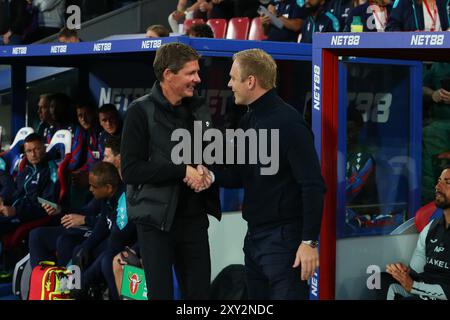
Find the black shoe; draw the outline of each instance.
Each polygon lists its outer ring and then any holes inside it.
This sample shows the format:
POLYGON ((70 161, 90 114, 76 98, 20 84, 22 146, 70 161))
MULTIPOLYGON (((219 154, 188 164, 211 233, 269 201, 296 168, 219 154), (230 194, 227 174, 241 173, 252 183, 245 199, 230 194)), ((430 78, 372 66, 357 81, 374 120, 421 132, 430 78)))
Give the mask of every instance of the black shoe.
POLYGON ((78 300, 91 300, 88 294, 88 292, 82 289, 72 289, 69 295, 71 299, 78 300))

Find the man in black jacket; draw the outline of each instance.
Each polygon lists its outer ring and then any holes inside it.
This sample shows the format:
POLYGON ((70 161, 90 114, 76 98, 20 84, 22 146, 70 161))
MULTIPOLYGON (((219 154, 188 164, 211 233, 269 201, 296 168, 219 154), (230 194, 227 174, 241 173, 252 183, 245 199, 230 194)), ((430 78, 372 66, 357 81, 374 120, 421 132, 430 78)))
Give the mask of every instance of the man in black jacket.
MULTIPOLYGON (((251 130, 267 130, 272 134, 274 129, 279 131, 279 148, 270 157, 278 156, 278 171, 267 173, 267 166, 260 163, 228 166, 223 170, 215 170, 211 180, 224 187, 234 188, 243 187, 245 193, 243 207, 243 218, 248 222, 248 230, 244 244, 246 274, 249 299, 308 299, 308 291, 307 280, 312 277, 319 264, 319 257, 317 248, 322 214, 324 186, 319 163, 313 142, 313 136, 301 115, 279 97, 275 89, 277 66, 271 56, 259 49, 251 49, 236 53, 230 73, 229 87, 233 90, 236 104, 248 106, 248 111, 241 121, 239 127, 247 132, 251 130)), ((188 184, 200 191, 202 187, 189 180, 188 184)), ((255 144, 260 146, 268 141, 262 140, 255 144)), ((207 168, 201 168, 204 174, 208 175, 207 168)), ((247 145, 245 151, 252 150, 247 145)))
POLYGON ((211 120, 209 109, 195 93, 195 86, 200 82, 198 61, 200 57, 194 49, 181 43, 169 43, 158 49, 153 65, 157 80, 149 94, 133 102, 126 115, 121 145, 122 177, 127 186, 127 212, 129 219, 137 225, 138 237, 150 299, 173 299, 172 268, 173 264, 180 286, 183 299, 203 299, 208 297, 211 270, 209 244, 207 231, 209 224, 207 213, 220 217, 220 204, 217 190, 209 189, 205 192, 196 193, 183 183, 183 179, 188 178, 201 184, 204 176, 197 171, 194 165, 176 164, 171 160, 172 149, 177 145, 171 138, 172 132, 176 129, 182 128, 192 133, 194 129, 194 121, 201 121, 203 128, 210 126, 211 120))

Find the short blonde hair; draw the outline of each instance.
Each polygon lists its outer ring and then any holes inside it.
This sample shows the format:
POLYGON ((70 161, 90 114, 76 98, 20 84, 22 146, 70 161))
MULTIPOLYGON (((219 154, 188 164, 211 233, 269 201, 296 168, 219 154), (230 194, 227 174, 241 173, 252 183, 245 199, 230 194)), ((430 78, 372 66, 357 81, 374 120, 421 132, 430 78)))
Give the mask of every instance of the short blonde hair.
POLYGON ((264 51, 260 49, 248 49, 236 53, 233 57, 233 61, 237 61, 239 65, 241 77, 241 81, 245 80, 245 79, 251 75, 256 78, 260 86, 264 89, 269 90, 276 87, 277 69, 277 65, 273 58, 269 54, 264 51))

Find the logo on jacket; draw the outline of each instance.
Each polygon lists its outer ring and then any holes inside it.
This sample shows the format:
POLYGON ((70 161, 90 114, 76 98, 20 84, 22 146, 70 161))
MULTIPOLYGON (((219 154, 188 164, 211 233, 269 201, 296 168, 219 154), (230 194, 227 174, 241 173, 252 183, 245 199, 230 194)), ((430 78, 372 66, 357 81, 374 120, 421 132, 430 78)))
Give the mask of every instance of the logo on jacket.
POLYGON ((446 249, 444 247, 436 246, 434 250, 434 252, 439 253, 444 251, 446 249))

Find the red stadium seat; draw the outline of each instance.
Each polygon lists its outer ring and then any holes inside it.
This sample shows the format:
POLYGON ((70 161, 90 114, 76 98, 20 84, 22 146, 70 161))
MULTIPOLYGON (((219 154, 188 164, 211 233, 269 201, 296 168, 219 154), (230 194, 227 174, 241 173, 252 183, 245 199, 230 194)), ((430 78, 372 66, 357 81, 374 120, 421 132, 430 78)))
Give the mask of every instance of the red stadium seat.
POLYGON ((248 38, 248 40, 263 40, 267 39, 267 37, 264 33, 260 17, 255 17, 257 18, 252 19, 249 33, 248 38))
POLYGON ((245 17, 236 17, 229 20, 226 37, 226 39, 230 39, 245 40, 247 39, 248 32, 249 30, 250 22, 249 18, 245 17))
POLYGON ((429 203, 420 208, 416 213, 414 221, 417 229, 420 233, 426 225, 430 222, 430 218, 432 217, 436 210, 437 209, 435 204, 433 200, 432 202, 429 203))
POLYGON ((188 34, 189 30, 190 29, 192 25, 197 24, 203 24, 206 22, 202 19, 186 19, 184 22, 184 33, 187 34, 188 34))
POLYGON ((218 38, 222 39, 225 38, 227 27, 227 20, 225 19, 209 19, 207 22, 207 23, 211 28, 212 29, 214 34, 214 38, 218 38))

